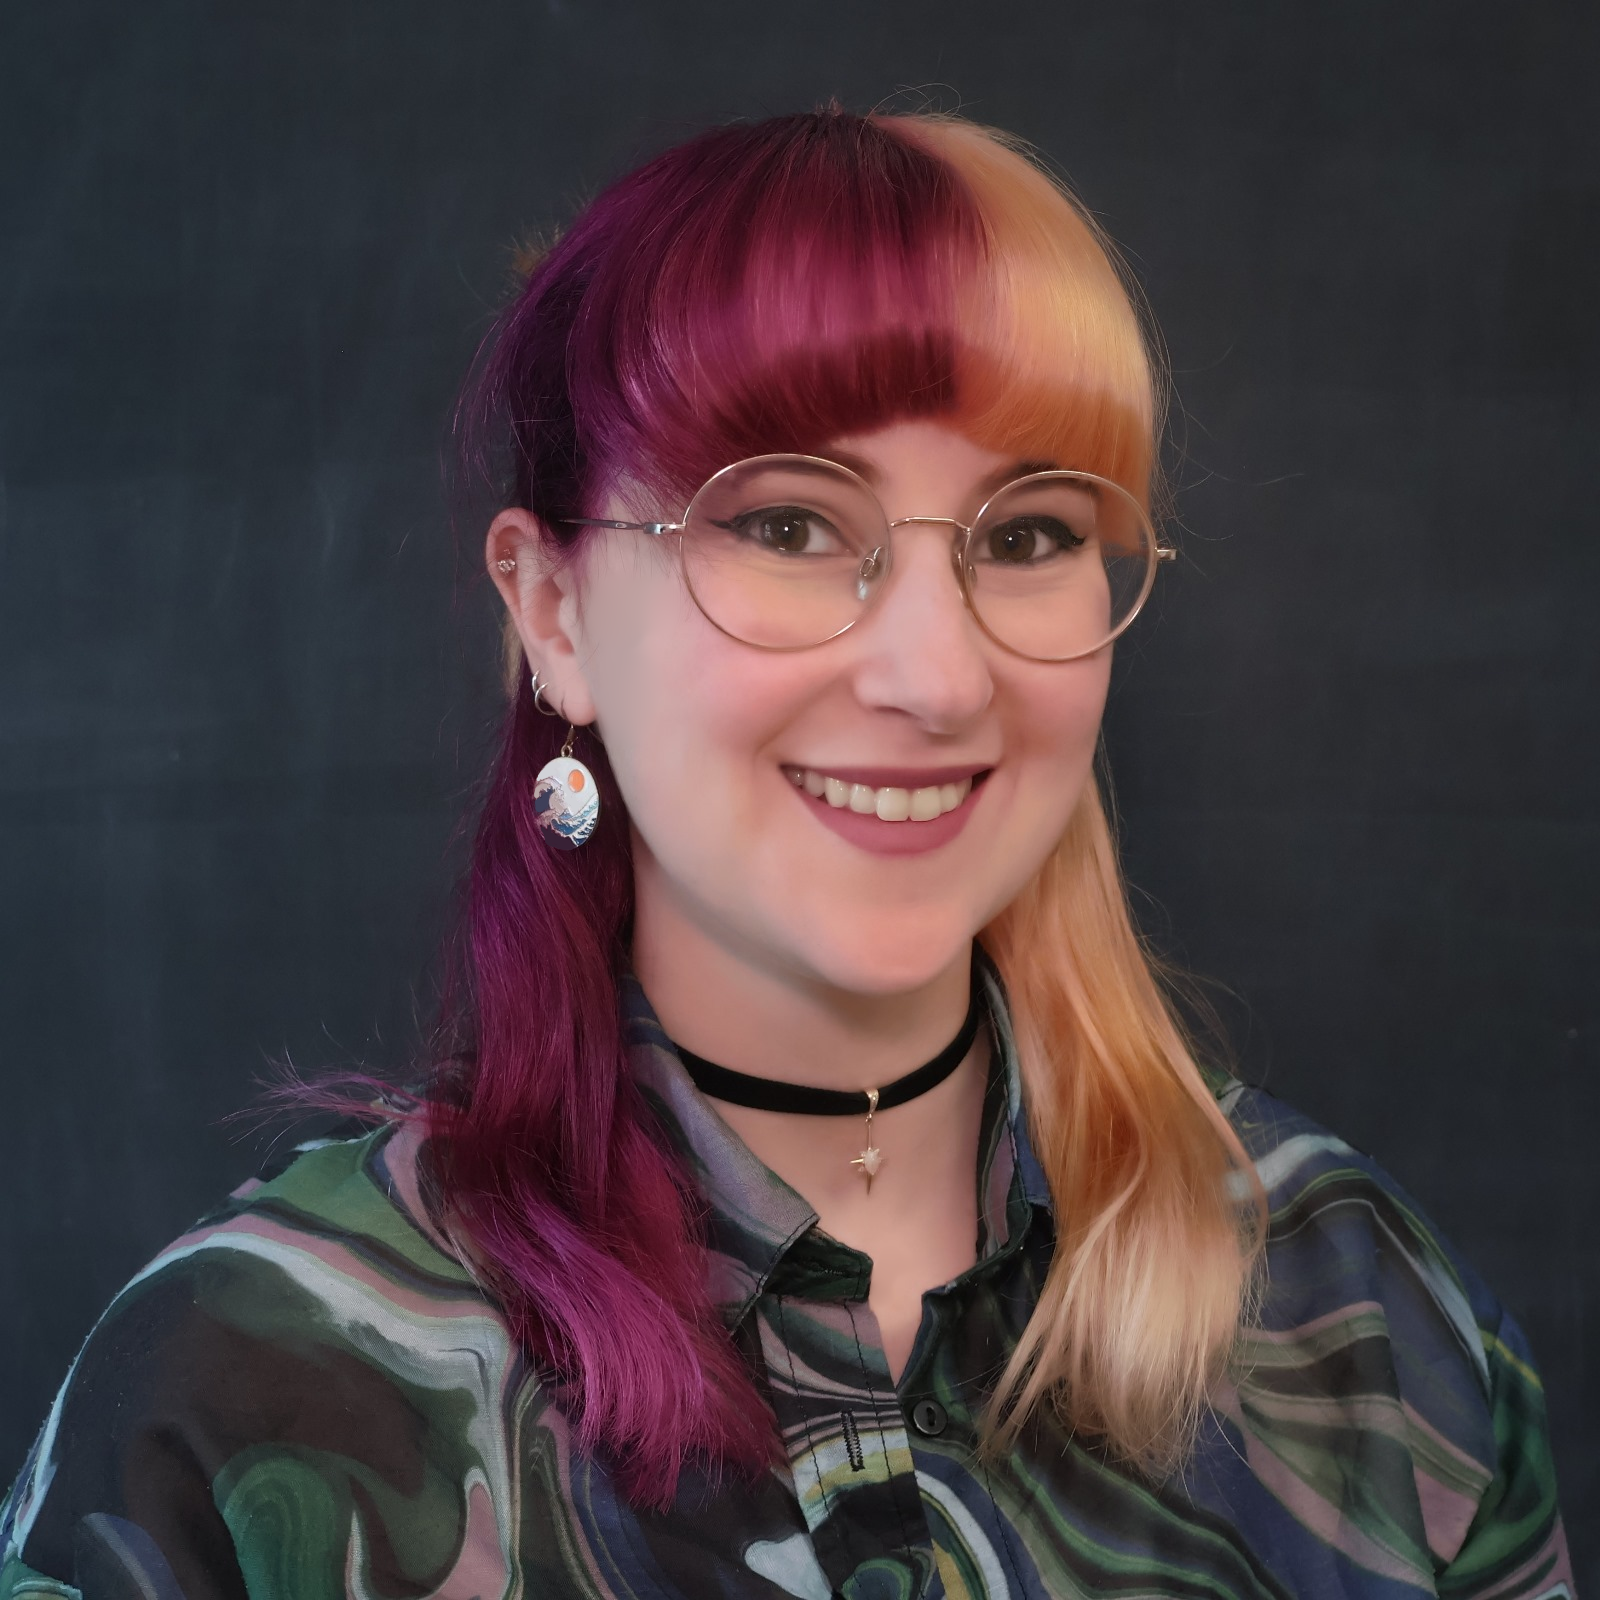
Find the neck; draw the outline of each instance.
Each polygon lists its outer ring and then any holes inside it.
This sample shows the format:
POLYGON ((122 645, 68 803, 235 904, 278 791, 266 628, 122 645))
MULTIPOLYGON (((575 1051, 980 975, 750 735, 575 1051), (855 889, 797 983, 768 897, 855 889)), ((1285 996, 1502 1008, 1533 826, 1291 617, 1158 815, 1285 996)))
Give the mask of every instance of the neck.
POLYGON ((739 1073, 811 1087, 852 1091, 887 1084, 922 1065, 949 1044, 962 1027, 970 999, 971 951, 964 947, 932 979, 888 993, 860 993, 819 974, 763 960, 760 952, 717 938, 690 920, 664 913, 647 897, 641 897, 635 917, 632 956, 634 970, 665 1031, 681 1047, 739 1073))
MULTIPOLYGON (((891 993, 861 994, 817 975, 763 960, 747 943, 721 937, 645 891, 636 900, 632 954, 635 972, 665 1031, 680 1047, 739 1073, 811 1087, 853 1091, 882 1086, 918 1068, 952 1042, 966 1019, 972 975, 971 947, 962 947, 930 981, 891 993)), ((872 1132, 885 1160, 869 1189, 852 1162, 865 1143, 863 1121, 853 1117, 815 1117, 711 1102, 753 1154, 816 1208, 825 1231, 876 1256, 881 1247, 899 1253, 880 1233, 885 1224, 911 1228, 913 1218, 943 1218, 945 1230, 969 1249, 975 1226, 974 1172, 988 1066, 987 1030, 980 1027, 973 1047, 952 1075, 927 1094, 876 1117, 872 1132)))

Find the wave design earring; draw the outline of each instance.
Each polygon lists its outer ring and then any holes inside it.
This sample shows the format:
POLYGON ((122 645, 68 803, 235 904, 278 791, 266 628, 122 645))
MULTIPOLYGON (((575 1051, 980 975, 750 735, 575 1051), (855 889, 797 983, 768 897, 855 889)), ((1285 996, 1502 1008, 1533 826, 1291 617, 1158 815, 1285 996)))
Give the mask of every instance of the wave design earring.
MULTIPOLYGON (((534 817, 545 845, 557 850, 576 850, 593 835, 600 812, 599 788, 590 769, 573 755, 576 728, 570 722, 560 753, 542 766, 536 778, 534 793, 534 817)), ((544 689, 536 672, 532 679, 535 707, 544 715, 559 716, 559 711, 547 710, 541 700, 544 689)))

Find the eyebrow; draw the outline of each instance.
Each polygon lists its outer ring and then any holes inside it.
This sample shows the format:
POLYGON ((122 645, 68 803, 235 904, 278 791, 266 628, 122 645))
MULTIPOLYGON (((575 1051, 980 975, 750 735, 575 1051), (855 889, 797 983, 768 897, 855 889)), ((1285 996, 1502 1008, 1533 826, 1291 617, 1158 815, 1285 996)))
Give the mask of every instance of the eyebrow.
POLYGON ((1060 470, 1057 462, 1045 460, 1021 460, 999 469, 982 480, 982 486, 985 492, 992 492, 1008 483, 1033 474, 1060 470))

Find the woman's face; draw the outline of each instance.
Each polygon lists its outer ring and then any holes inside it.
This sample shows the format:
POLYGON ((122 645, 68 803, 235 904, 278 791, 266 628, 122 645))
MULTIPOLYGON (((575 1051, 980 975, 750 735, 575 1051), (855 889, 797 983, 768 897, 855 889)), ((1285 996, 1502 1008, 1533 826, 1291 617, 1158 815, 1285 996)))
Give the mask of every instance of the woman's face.
MULTIPOLYGON (((1007 653, 984 635, 965 606, 951 563, 951 528, 913 525, 894 529, 894 565, 885 590, 851 630, 823 645, 790 652, 765 651, 727 638, 703 616, 684 587, 671 543, 631 531, 598 531, 579 570, 559 575, 560 598, 531 604, 528 581, 498 577, 555 701, 573 721, 595 721, 633 822, 639 927, 691 938, 772 976, 873 996, 924 986, 964 958, 971 937, 1015 897, 1057 842, 1088 778, 1107 686, 1111 649, 1065 664, 1036 663, 1007 653), (910 805, 917 820, 883 820, 910 805)), ((890 520, 913 515, 970 518, 1014 462, 935 422, 905 422, 837 441, 821 454, 843 458, 872 483, 890 520)), ((491 566, 523 513, 506 513, 490 533, 491 566)), ((636 518, 639 508, 618 498, 597 515, 636 518)))

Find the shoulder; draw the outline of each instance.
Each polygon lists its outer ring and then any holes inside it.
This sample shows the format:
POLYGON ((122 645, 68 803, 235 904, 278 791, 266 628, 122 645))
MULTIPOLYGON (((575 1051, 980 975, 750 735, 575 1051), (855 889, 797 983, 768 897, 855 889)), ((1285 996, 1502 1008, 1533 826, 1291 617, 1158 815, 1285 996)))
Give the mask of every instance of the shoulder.
POLYGON ((83 1568, 85 1542, 149 1539, 175 1564, 229 1564, 241 1539, 302 1497, 298 1515, 340 1516, 335 1500, 351 1491, 317 1473, 316 1462, 342 1460, 402 1481, 422 1471, 421 1451, 446 1456, 476 1416, 492 1411, 511 1355, 509 1332, 430 1221, 420 1190, 418 1135, 405 1126, 302 1147, 281 1170, 247 1184, 161 1253, 123 1289, 96 1325, 59 1394, 23 1474, 0 1512, 0 1558, 62 1576, 83 1568), (305 1464, 319 1480, 313 1491, 290 1483, 289 1460, 305 1464))
POLYGON ((1259 1305, 1241 1341, 1234 1414, 1254 1464, 1301 1520, 1326 1521, 1359 1560, 1423 1562, 1456 1585, 1523 1583, 1505 1593, 1556 1593, 1566 1566, 1541 1382, 1519 1326, 1472 1267, 1386 1169, 1314 1120, 1262 1091, 1233 1082, 1218 1099, 1254 1163, 1269 1205, 1259 1305))
POLYGON ((1392 1175, 1370 1157, 1301 1112, 1261 1090, 1234 1083, 1221 1094, 1220 1103, 1254 1163, 1268 1203, 1263 1320, 1269 1325, 1364 1307, 1382 1310, 1390 1334, 1402 1343, 1417 1337, 1443 1340, 1468 1367, 1481 1388, 1489 1381, 1486 1335, 1505 1320, 1505 1312, 1482 1281, 1392 1175))

